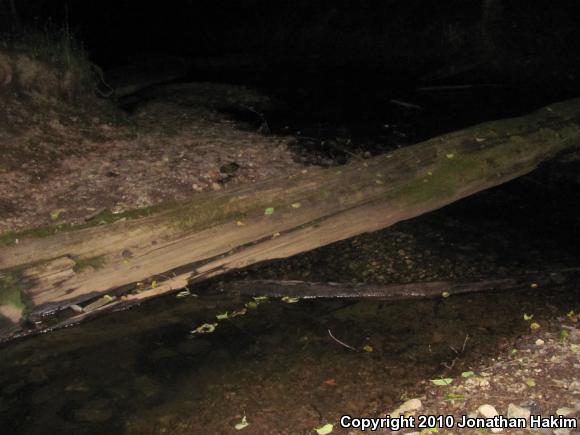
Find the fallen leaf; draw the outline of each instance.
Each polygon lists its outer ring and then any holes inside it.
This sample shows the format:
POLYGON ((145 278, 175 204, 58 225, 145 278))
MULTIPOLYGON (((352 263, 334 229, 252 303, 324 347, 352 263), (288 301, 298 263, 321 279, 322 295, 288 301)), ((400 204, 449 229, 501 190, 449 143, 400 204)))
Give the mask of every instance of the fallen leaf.
POLYGON ((51 220, 55 221, 59 219, 61 212, 61 210, 57 210, 50 212, 50 216, 51 220))
POLYGON ((274 207, 269 207, 265 209, 264 214, 267 215, 272 215, 274 212, 274 207))
POLYGON ((446 291, 441 294, 443 298, 448 298, 450 295, 450 293, 446 291))
POLYGON ((523 318, 525 321, 529 321, 533 319, 534 315, 532 314, 533 315, 529 315, 525 313, 524 312, 523 318))
POLYGON ((239 220, 237 220, 236 223, 237 226, 245 226, 245 223, 239 220))
POLYGON ((326 380, 325 379, 324 384, 328 385, 333 386, 337 385, 337 381, 335 379, 331 378, 326 380))
POLYGON ((451 378, 440 378, 442 379, 437 379, 431 380, 431 383, 438 386, 445 386, 450 385, 453 381, 453 379, 451 378))
POLYGON ((450 153, 446 154, 446 156, 448 159, 452 159, 454 158, 454 154, 453 153, 450 153))
POLYGON ((465 398, 466 397, 462 394, 454 393, 449 393, 445 395, 445 399, 443 400, 464 400, 465 398))
POLYGON ((241 430, 249 426, 249 424, 247 420, 247 417, 244 415, 242 419, 239 423, 235 424, 234 428, 237 430, 241 430))
POLYGON ((326 424, 320 427, 314 429, 318 435, 325 435, 330 434, 333 430, 333 424, 329 423, 326 424))
POLYGON ((541 325, 535 322, 534 322, 530 324, 530 329, 534 331, 540 329, 541 325))
POLYGON ((229 318, 229 316, 228 312, 224 312, 226 313, 223 313, 216 315, 216 319, 219 320, 225 320, 229 318))
POLYGON ((528 387, 535 387, 536 385, 536 383, 534 379, 532 378, 527 378, 525 382, 528 387))
POLYGON ((362 348, 363 350, 364 351, 370 353, 374 351, 374 348, 370 345, 366 345, 362 348))
POLYGON ((297 303, 300 299, 296 297, 292 297, 286 296, 280 299, 286 303, 292 304, 293 303, 297 303))
POLYGON ((189 290, 185 290, 180 292, 176 295, 176 298, 183 298, 191 295, 190 291, 189 290))
POLYGON ((192 334, 206 334, 214 332, 218 324, 214 323, 210 324, 206 323, 191 331, 192 334))
POLYGON ((299 202, 294 202, 296 203, 292 203, 291 206, 291 207, 296 209, 301 207, 301 203, 299 202))
POLYGON ((472 371, 464 371, 466 372, 462 372, 461 375, 464 378, 468 378, 473 376, 476 374, 472 371))

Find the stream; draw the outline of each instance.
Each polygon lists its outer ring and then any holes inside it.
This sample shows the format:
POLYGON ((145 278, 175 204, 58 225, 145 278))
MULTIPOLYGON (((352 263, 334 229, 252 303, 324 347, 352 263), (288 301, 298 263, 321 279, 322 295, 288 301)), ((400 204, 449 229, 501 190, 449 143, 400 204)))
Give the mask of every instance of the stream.
MULTIPOLYGON (((559 277, 560 271, 580 266, 580 189, 577 163, 547 164, 533 174, 373 234, 366 234, 287 259, 259 265, 189 289, 193 295, 170 296, 76 326, 6 344, 0 350, 0 433, 13 434, 79 433, 184 434, 238 433, 233 427, 246 416, 251 426, 239 434, 311 433, 312 428, 343 415, 372 415, 393 409, 402 399, 420 391, 426 380, 487 364, 529 329, 522 314, 533 313, 538 322, 562 315, 580 306, 580 291, 559 277), (524 271, 552 274, 557 285, 545 291, 530 284, 529 290, 507 293, 494 292, 428 300, 390 302, 380 301, 321 299, 292 301, 248 299, 227 293, 228 281, 243 279, 292 279, 315 281, 397 283, 443 280, 472 281, 521 275, 524 271), (191 332, 205 324, 216 324, 213 333, 199 334, 191 332), (228 312, 228 318, 215 319, 228 312)), ((254 77, 244 83, 258 82, 285 105, 263 113, 231 112, 245 128, 259 128, 265 121, 271 134, 295 134, 297 155, 306 164, 332 165, 385 152, 474 123, 522 114, 559 97, 527 88, 501 86, 469 88, 450 92, 416 92, 417 84, 400 79, 387 90, 376 91, 384 77, 364 78, 349 70, 329 84, 325 74, 305 77, 280 76, 280 84, 254 77), (401 101, 418 107, 403 107, 401 101)))

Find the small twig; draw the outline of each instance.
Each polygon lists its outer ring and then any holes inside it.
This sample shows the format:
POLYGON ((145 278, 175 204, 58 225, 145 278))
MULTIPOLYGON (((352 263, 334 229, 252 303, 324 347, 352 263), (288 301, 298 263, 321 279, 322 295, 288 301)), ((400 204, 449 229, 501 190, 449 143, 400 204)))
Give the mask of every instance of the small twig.
POLYGON ((466 334, 463 345, 461 351, 461 353, 465 353, 464 352, 466 348, 467 343, 470 337, 469 338, 469 334, 466 334))
POLYGON ((406 109, 418 110, 422 110, 422 107, 416 104, 411 103, 404 101, 396 99, 389 99, 392 104, 398 105, 406 109))
POLYGON ((457 358, 454 358, 451 363, 452 364, 445 363, 447 362, 442 362, 441 365, 450 370, 453 368, 457 360, 457 358))
POLYGON ((328 332, 331 338, 338 343, 343 346, 349 349, 354 351, 358 351, 357 349, 343 342, 335 337, 332 333, 330 329, 328 329, 328 332))

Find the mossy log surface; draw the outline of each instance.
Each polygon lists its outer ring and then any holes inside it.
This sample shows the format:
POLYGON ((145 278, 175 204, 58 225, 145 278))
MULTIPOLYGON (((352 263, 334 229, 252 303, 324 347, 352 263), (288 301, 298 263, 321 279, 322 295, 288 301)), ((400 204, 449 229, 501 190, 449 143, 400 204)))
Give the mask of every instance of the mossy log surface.
POLYGON ((270 180, 216 193, 199 194, 184 202, 133 212, 109 224, 84 228, 40 229, 0 237, 0 336, 7 337, 26 332, 23 320, 27 319, 38 324, 44 315, 73 306, 79 320, 91 313, 111 310, 170 292, 200 280, 265 260, 286 257, 366 232, 374 231, 438 208, 475 193, 503 183, 529 172, 560 151, 580 144, 580 98, 548 106, 522 117, 489 122, 437 137, 392 153, 330 169, 315 169, 287 178, 270 180))

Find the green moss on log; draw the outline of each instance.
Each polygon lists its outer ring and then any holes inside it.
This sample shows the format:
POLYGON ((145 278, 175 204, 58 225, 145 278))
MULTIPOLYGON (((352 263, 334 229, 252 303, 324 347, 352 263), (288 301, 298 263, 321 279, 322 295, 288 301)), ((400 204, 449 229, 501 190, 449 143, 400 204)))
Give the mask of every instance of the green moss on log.
POLYGON ((101 256, 97 256, 86 258, 74 258, 75 264, 72 270, 76 273, 80 273, 86 269, 91 268, 96 270, 102 268, 105 264, 105 259, 103 255, 99 255, 101 256))
POLYGON ((22 278, 18 272, 4 272, 0 274, 0 305, 8 305, 20 311, 25 311, 26 307, 25 299, 23 297, 22 278))

